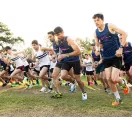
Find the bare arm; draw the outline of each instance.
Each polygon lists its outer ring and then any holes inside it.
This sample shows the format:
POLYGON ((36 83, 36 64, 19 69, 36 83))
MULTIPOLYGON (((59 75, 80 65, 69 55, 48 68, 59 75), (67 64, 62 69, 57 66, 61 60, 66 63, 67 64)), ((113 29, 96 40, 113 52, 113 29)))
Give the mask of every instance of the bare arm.
POLYGON ((122 45, 124 46, 126 41, 127 35, 127 33, 121 29, 116 26, 112 24, 108 24, 108 25, 110 32, 115 32, 121 35, 122 35, 122 45))
POLYGON ((100 55, 100 50, 98 38, 97 37, 95 32, 94 34, 95 43, 96 51, 95 52, 96 56, 100 55))
POLYGON ((34 55, 34 52, 32 52, 32 60, 35 61, 36 61, 36 59, 34 55))
POLYGON ((67 40, 69 45, 73 48, 74 51, 70 53, 67 54, 70 56, 80 56, 81 52, 79 48, 72 39, 68 38, 67 40))
POLYGON ((99 41, 96 35, 96 33, 94 33, 95 44, 96 48, 99 48, 99 41))
POLYGON ((80 57, 80 65, 83 66, 83 62, 82 55, 78 56, 80 57))
POLYGON ((54 52, 53 49, 49 48, 41 47, 41 50, 44 51, 50 51, 54 52))
POLYGON ((95 51, 95 55, 98 56, 100 55, 100 51, 98 50, 99 51, 95 51))
POLYGON ((100 61, 97 63, 101 64, 103 60, 102 56, 100 54, 100 61))

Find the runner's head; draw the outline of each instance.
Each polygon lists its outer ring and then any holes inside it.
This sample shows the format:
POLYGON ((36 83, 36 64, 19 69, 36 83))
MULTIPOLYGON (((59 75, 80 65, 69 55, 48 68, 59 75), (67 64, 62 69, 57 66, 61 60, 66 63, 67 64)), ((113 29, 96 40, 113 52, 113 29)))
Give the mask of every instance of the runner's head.
POLYGON ((96 44, 91 44, 93 52, 94 51, 96 50, 95 45, 96 44))
POLYGON ((60 27, 56 27, 54 30, 55 35, 56 35, 59 40, 63 40, 64 38, 64 32, 62 28, 60 27))
POLYGON ((10 46, 6 46, 5 48, 5 52, 8 54, 11 54, 11 47, 10 46))
POLYGON ((93 18, 94 22, 98 29, 99 28, 104 24, 104 18, 103 14, 99 13, 98 14, 94 14, 93 18))
MULTIPOLYGON (((123 38, 122 35, 123 34, 119 34, 118 36, 120 40, 121 44, 123 41, 123 39, 121 38, 123 38)), ((129 43, 126 41, 125 44, 126 45, 129 43)))
POLYGON ((39 49, 39 45, 37 40, 33 40, 32 42, 32 46, 34 50, 35 50, 39 49))
POLYGON ((48 39, 52 42, 56 41, 55 40, 55 33, 52 31, 51 31, 47 33, 48 35, 48 39))
POLYGON ((88 59, 89 58, 88 54, 85 54, 85 59, 88 59))

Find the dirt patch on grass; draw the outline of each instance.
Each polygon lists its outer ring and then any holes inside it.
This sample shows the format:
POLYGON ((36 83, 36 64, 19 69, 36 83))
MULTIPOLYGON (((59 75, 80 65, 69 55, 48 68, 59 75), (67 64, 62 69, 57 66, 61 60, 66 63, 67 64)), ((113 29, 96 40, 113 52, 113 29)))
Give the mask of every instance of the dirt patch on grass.
POLYGON ((117 112, 113 111, 114 112, 110 111, 110 112, 108 111, 102 112, 98 110, 90 110, 89 112, 89 110, 85 112, 81 113, 83 112, 79 112, 75 110, 69 110, 68 108, 62 109, 64 108, 58 108, 46 107, 44 108, 28 110, 14 110, 6 112, 1 112, 1 113, 0 117, 113 117, 111 116, 116 117, 123 117, 127 116, 128 117, 132 117, 131 113, 126 111, 115 111, 117 112))

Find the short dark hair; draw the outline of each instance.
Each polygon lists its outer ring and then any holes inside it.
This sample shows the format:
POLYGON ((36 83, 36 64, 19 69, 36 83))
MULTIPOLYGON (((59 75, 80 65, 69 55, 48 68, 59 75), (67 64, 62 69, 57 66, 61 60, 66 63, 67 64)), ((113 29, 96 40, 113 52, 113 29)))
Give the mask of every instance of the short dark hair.
POLYGON ((102 19, 103 21, 104 19, 104 15, 100 13, 96 13, 98 14, 94 14, 93 18, 92 16, 93 19, 98 18, 102 19))
POLYGON ((51 31, 46 34, 50 34, 54 36, 56 34, 52 31, 51 31))
POLYGON ((63 32, 63 29, 62 28, 58 26, 58 28, 57 26, 54 30, 54 33, 57 34, 63 32))
POLYGON ((10 46, 6 46, 4 50, 6 51, 11 50, 11 47, 10 46))
POLYGON ((32 43, 33 44, 34 44, 38 45, 38 41, 37 40, 33 40, 32 43))

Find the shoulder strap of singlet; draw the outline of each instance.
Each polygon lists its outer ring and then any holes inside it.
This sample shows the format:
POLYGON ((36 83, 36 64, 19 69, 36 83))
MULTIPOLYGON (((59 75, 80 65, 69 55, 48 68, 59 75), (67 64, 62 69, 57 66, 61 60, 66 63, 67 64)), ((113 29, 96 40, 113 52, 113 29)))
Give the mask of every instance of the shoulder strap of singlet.
POLYGON ((105 28, 108 28, 108 23, 106 23, 105 26, 105 28))
MULTIPOLYGON (((58 46, 60 46, 61 42, 61 41, 58 40, 58 46)), ((65 36, 64 39, 67 40, 68 36, 65 36)))
MULTIPOLYGON (((95 31, 97 39, 98 39, 98 36, 99 32, 98 27, 95 31)), ((104 30, 108 30, 109 32, 108 23, 106 23, 105 26, 104 30)))
MULTIPOLYGON (((108 24, 107 22, 105 25, 105 26, 104 30, 110 32, 109 29, 108 24)), ((110 33, 110 34, 111 34, 112 33, 110 33)))
POLYGON ((128 42, 128 47, 132 47, 132 46, 131 42, 128 42))

